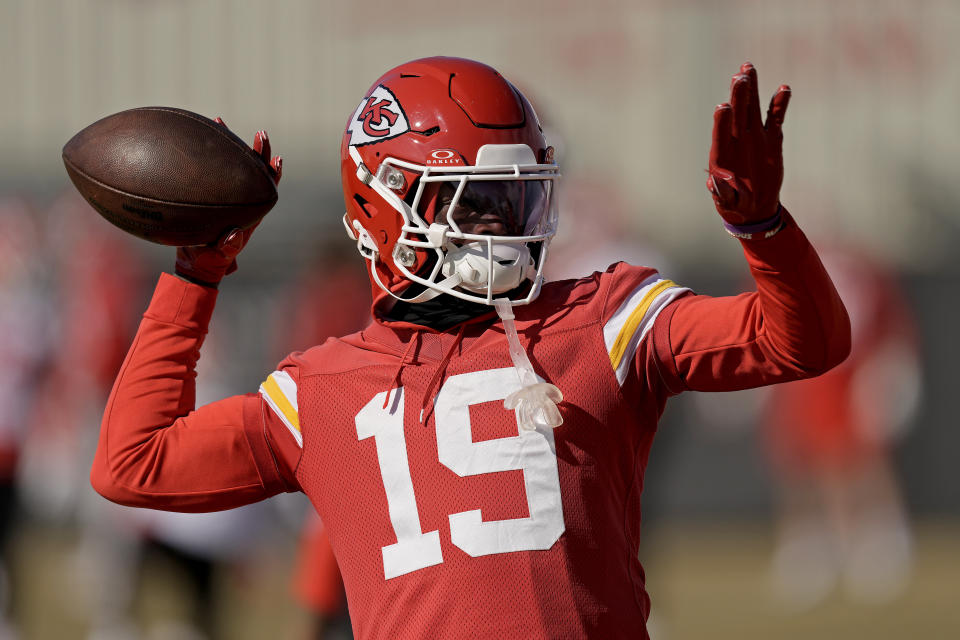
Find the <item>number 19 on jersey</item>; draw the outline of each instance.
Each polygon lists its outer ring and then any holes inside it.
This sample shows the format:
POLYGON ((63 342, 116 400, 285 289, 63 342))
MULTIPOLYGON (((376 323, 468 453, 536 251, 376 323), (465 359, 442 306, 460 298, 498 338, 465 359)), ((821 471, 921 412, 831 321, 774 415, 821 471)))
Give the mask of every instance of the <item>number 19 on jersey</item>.
MULTIPOLYGON (((476 442, 472 438, 469 409, 472 405, 504 399, 521 386, 514 368, 463 373, 448 378, 437 395, 434 410, 439 462, 461 477, 515 470, 523 470, 529 517, 484 522, 480 509, 449 514, 451 542, 472 557, 511 552, 550 549, 565 530, 553 430, 518 430, 518 435, 476 442)), ((443 562, 439 531, 422 532, 407 452, 404 430, 404 396, 402 387, 391 394, 390 406, 383 408, 387 392, 377 394, 357 415, 355 421, 359 440, 374 437, 391 523, 398 542, 382 547, 385 580, 443 562)))

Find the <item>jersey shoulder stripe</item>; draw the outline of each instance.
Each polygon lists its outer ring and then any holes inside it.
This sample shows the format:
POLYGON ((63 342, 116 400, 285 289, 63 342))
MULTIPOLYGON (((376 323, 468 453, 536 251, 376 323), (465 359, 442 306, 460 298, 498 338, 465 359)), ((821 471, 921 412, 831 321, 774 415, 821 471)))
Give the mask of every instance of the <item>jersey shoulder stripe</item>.
POLYGON ((285 425, 299 446, 303 445, 298 412, 297 395, 297 385, 288 372, 280 370, 272 372, 260 386, 259 391, 269 406, 285 425))
POLYGON ((652 327, 661 310, 689 289, 678 285, 669 279, 664 279, 655 273, 645 279, 631 292, 613 315, 605 324, 603 330, 605 344, 619 384, 623 385, 630 369, 630 364, 641 342, 652 327))

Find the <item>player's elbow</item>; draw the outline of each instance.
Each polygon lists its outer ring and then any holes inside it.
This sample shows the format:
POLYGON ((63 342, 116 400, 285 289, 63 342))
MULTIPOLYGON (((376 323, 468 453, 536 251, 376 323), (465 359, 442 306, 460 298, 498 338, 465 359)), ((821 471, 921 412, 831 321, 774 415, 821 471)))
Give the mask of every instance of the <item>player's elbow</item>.
POLYGON ((838 300, 838 305, 833 312, 821 320, 821 329, 818 333, 819 348, 806 350, 807 353, 820 355, 804 362, 802 368, 805 373, 804 377, 815 377, 823 374, 845 361, 851 351, 851 326, 846 310, 838 300))
POLYGON ((837 366, 846 360, 850 353, 852 344, 851 327, 850 322, 845 309, 842 309, 842 317, 838 318, 828 332, 828 336, 826 340, 826 352, 824 372, 829 370, 837 366))
MULTIPOLYGON (((776 335, 777 339, 773 340, 771 358, 781 363, 790 381, 816 377, 829 371, 840 364, 848 357, 851 347, 851 329, 849 319, 843 305, 839 303, 831 309, 829 314, 811 315, 797 321, 792 330, 776 335)), ((771 339, 775 335, 771 332, 771 339)))
POLYGON ((144 494, 138 490, 136 484, 128 474, 124 474, 109 461, 102 451, 98 450, 90 474, 90 483, 94 490, 103 497, 112 502, 126 506, 137 507, 144 507, 149 506, 144 499, 144 494))
POLYGON ((110 501, 123 506, 145 508, 163 508, 147 493, 132 485, 126 484, 120 480, 108 469, 102 469, 95 466, 91 472, 90 479, 93 489, 103 497, 110 501))
POLYGON ((116 481, 110 471, 95 463, 91 470, 90 477, 90 481, 94 490, 103 497, 113 502, 121 504, 125 504, 123 487, 116 481))

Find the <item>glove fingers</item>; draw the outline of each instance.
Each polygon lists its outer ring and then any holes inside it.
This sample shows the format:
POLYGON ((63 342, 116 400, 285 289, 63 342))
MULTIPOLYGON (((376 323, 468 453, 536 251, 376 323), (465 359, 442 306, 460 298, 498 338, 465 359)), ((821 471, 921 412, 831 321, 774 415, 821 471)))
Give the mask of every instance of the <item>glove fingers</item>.
MULTIPOLYGON (((275 183, 279 183, 280 177, 282 173, 282 160, 280 156, 271 157, 271 146, 268 134, 265 130, 258 130, 254 137, 254 141, 252 146, 253 150, 271 170, 275 183)), ((221 117, 216 117, 215 122, 226 128, 227 126, 221 117)))
POLYGON ((282 177, 282 166, 283 162, 282 157, 278 155, 272 158, 269 163, 269 166, 272 170, 272 174, 275 184, 279 183, 282 177))
POLYGON ((714 121, 712 142, 709 160, 709 166, 711 170, 718 167, 727 167, 732 150, 732 111, 730 103, 723 103, 716 107, 714 113, 714 121))
POLYGON ((768 131, 779 132, 784 120, 786 110, 792 93, 789 85, 781 85, 771 99, 767 114, 766 127, 768 131))
POLYGON ((253 149, 260 157, 267 166, 275 183, 278 184, 282 176, 282 158, 278 156, 271 157, 271 147, 268 135, 265 130, 261 130, 256 133, 253 146, 253 149))
POLYGON ((271 156, 270 157, 271 148, 269 138, 265 130, 261 130, 256 132, 254 139, 253 148, 254 152, 258 154, 264 162, 265 164, 269 164, 271 156))
POLYGON ((748 130, 759 130, 764 125, 761 116, 757 73, 755 68, 750 62, 746 62, 741 67, 741 73, 747 76, 747 86, 746 125, 748 130))
POLYGON ((748 127, 749 87, 749 80, 747 74, 738 74, 732 77, 731 86, 731 98, 730 103, 732 110, 732 134, 734 138, 741 138, 746 134, 748 127))

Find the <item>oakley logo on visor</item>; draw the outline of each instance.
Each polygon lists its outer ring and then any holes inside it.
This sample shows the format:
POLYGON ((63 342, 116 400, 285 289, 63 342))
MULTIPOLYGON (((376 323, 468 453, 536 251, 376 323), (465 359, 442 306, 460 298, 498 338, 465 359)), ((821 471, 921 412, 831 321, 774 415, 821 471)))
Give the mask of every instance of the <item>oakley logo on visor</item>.
POLYGON ((354 113, 350 123, 350 145, 354 146, 374 143, 393 138, 409 131, 409 125, 406 117, 395 96, 384 85, 379 85, 371 94, 363 99, 354 113))

